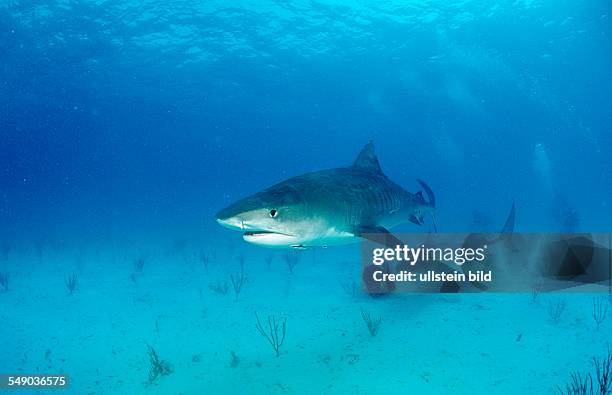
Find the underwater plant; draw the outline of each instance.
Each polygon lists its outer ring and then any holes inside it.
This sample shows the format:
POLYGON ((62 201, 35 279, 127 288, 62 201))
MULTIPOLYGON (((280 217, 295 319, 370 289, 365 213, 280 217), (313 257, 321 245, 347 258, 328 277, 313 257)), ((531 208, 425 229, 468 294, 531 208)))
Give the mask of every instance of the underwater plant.
POLYGON ((227 281, 221 282, 218 278, 215 284, 210 284, 209 287, 212 291, 218 294, 225 295, 226 295, 229 289, 229 286, 227 281))
POLYGON ((612 370, 612 354, 608 348, 607 357, 599 360, 594 357, 593 362, 595 366, 597 383, 599 388, 599 394, 609 394, 612 390, 612 380, 611 376, 612 370))
POLYGON ((565 301, 561 299, 559 299, 554 302, 553 301, 549 301, 547 309, 548 314, 551 319, 554 323, 559 323, 560 320, 563 313, 565 309, 566 305, 565 301))
POLYGON ((4 292, 8 291, 9 280, 9 276, 8 272, 0 272, 0 290, 1 288, 4 292))
POLYGON ((248 282, 248 276, 244 273, 245 272, 241 269, 240 273, 234 277, 234 275, 230 275, 230 279, 235 293, 235 298, 237 302, 238 298, 243 286, 248 282))
POLYGON ((595 364, 597 382, 599 389, 599 394, 609 394, 612 390, 612 382, 611 378, 612 368, 612 355, 608 349, 607 357, 600 360, 593 358, 594 366, 595 364))
POLYGON ((299 257, 297 253, 291 251, 287 251, 284 256, 284 259, 286 263, 290 273, 293 273, 295 267, 299 262, 299 257))
POLYGON ((160 359, 157 353, 153 347, 147 344, 148 350, 148 354, 150 363, 148 379, 148 384, 152 384, 161 376, 165 376, 171 374, 173 371, 171 367, 167 361, 160 359))
POLYGON ((210 257, 208 253, 207 253, 202 249, 200 249, 199 256, 199 260, 200 262, 204 267, 206 271, 207 272, 208 272, 208 268, 210 261, 210 257))
POLYGON ((237 355, 232 349, 230 352, 231 356, 230 363, 229 367, 234 368, 238 367, 239 363, 240 363, 240 359, 237 355))
POLYGON ((255 312, 256 320, 256 327, 259 332, 262 336, 266 338, 273 348, 276 354, 276 357, 279 357, 280 353, 280 348, 284 341, 286 333, 286 318, 283 318, 282 321, 278 321, 276 317, 272 315, 268 316, 267 323, 268 321, 268 327, 264 328, 258 316, 257 312, 255 312))
POLYGON ((76 274, 72 273, 71 275, 66 278, 65 283, 70 295, 72 295, 76 289, 78 285, 78 278, 76 274))
POLYGON ((140 258, 134 260, 133 263, 134 272, 138 273, 142 273, 142 272, 144 268, 145 262, 144 258, 140 257, 140 258))
POLYGON ((603 298, 593 299, 593 305, 592 316, 597 326, 598 331, 600 326, 606 318, 608 309, 608 303, 603 298))
POLYGON ((571 382, 566 385, 565 390, 559 387, 558 390, 560 394, 575 395, 581 395, 596 394, 593 390, 593 383, 592 378, 590 374, 585 374, 583 378, 578 371, 571 374, 571 382))
POLYGON ((370 334, 372 337, 376 336, 379 331, 382 320, 382 317, 375 317, 368 312, 362 308, 361 311, 362 318, 366 325, 370 334))
POLYGON ((593 358, 592 360, 595 367, 595 374, 596 384, 593 380, 593 377, 591 373, 587 373, 583 376, 578 372, 571 373, 571 380, 564 388, 558 387, 557 389, 559 394, 576 395, 606 395, 612 393, 612 354, 608 348, 607 356, 601 359, 593 358))

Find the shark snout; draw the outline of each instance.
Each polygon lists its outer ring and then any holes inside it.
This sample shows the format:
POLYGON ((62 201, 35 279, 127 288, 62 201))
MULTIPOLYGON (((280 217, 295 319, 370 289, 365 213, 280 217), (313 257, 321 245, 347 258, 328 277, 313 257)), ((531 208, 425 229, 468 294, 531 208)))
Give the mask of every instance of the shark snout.
POLYGON ((232 229, 245 229, 244 221, 241 218, 237 217, 233 217, 223 218, 217 217, 216 220, 219 224, 225 227, 232 229))
POLYGON ((241 211, 234 208, 231 206, 219 211, 215 216, 217 223, 223 226, 231 229, 238 230, 244 229, 244 219, 241 211))
POLYGON ((244 218, 244 216, 239 214, 235 215, 227 216, 217 214, 216 219, 217 223, 227 228, 234 230, 241 230, 245 231, 254 230, 261 230, 261 228, 255 225, 250 221, 244 218))

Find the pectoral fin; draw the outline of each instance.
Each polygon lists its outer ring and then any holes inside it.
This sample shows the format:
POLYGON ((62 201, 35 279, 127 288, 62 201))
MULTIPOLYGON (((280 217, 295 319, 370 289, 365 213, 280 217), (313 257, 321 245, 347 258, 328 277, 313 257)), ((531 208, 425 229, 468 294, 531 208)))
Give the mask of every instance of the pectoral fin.
POLYGON ((404 243, 400 240, 387 229, 383 227, 379 226, 360 226, 355 233, 358 236, 377 243, 385 246, 393 248, 398 245, 403 245, 404 243))

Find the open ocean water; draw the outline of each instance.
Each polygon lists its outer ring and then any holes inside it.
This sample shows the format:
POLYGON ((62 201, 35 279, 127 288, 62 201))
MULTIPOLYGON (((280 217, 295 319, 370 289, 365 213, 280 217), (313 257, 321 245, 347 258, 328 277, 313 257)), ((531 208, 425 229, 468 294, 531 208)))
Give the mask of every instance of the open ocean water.
MULTIPOLYGON (((409 192, 419 191, 418 177, 435 190, 437 227, 440 232, 499 232, 514 201, 517 232, 611 232, 612 213, 612 73, 610 1, 529 0, 500 1, 203 1, 53 0, 46 2, 5 0, 0 3, 0 375, 68 374, 69 389, 1 390, 10 393, 133 394, 539 394, 564 393, 573 373, 596 374, 593 358, 605 360, 612 337, 612 316, 595 323, 593 308, 608 309, 608 294, 555 294, 397 294, 374 298, 361 291, 360 244, 300 250, 269 249, 244 242, 240 233, 223 228, 214 221, 217 212, 237 200, 290 177, 314 170, 349 166, 366 143, 373 142, 384 173, 409 192), (283 341, 277 353, 256 327, 257 318, 267 331, 269 317, 274 317, 283 341), (374 337, 365 325, 362 311, 381 321, 374 337)), ((420 227, 408 222, 394 232, 432 232, 431 220, 420 227)))

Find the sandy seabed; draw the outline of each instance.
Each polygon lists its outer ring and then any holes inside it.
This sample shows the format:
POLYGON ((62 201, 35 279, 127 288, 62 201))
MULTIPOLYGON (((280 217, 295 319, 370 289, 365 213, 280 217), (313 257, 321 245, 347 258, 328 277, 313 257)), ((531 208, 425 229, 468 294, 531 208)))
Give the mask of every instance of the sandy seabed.
POLYGON ((546 394, 565 386, 573 371, 592 372, 592 357, 604 357, 612 337, 612 320, 609 316, 598 328, 592 317, 593 302, 602 295, 582 294, 538 294, 534 302, 532 294, 471 294, 467 295, 405 294, 374 298, 362 293, 359 284, 359 247, 344 247, 297 252, 297 263, 291 272, 284 252, 232 245, 185 246, 180 249, 159 247, 163 242, 136 247, 96 246, 50 250, 39 256, 29 249, 20 248, 0 262, 0 270, 10 274, 8 291, 0 292, 0 374, 63 373, 70 375, 70 389, 62 391, 18 391, 22 393, 119 394, 346 394, 449 394, 503 393, 546 394), (255 311, 267 329, 267 317, 272 314, 281 322, 286 319, 286 336, 278 355, 256 328, 255 311), (172 372, 149 381, 149 345, 172 372), (381 320, 378 334, 372 337, 362 317, 362 310, 381 320), (236 278, 241 271, 248 278, 237 298, 229 276, 236 278), (79 282, 71 295, 64 281, 74 272, 79 282), (551 318, 550 305, 564 305, 558 320, 551 318), (227 294, 217 292, 210 287, 227 283, 227 294), (140 269, 134 262, 141 258, 145 261, 140 269))

